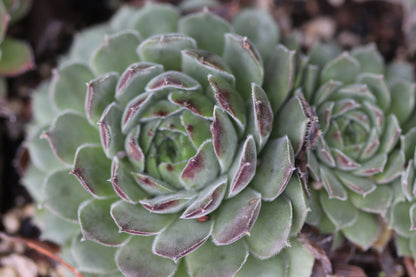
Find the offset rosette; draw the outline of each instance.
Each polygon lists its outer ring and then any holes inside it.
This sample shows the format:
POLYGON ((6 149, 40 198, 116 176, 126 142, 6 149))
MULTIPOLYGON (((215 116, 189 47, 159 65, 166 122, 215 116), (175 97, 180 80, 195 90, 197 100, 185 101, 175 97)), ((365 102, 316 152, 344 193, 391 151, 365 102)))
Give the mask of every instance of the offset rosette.
MULTIPOLYGON (((167 5, 148 5, 139 11, 128 8, 120 11, 107 27, 88 31, 79 38, 68 58, 55 72, 49 88, 44 88, 55 110, 39 109, 28 146, 34 164, 26 178, 26 185, 37 194, 44 207, 62 220, 73 223, 67 230, 74 238, 69 241, 61 237, 53 239, 70 245, 68 256, 82 272, 110 275, 119 271, 127 276, 186 276, 238 276, 253 276, 253 270, 261 270, 265 274, 292 271, 293 276, 309 276, 314 259, 292 236, 299 232, 305 220, 308 209, 305 195, 295 171, 293 150, 287 135, 270 139, 275 112, 288 95, 290 88, 281 84, 291 78, 291 71, 285 72, 283 60, 293 54, 282 46, 277 46, 278 30, 270 15, 262 11, 247 10, 237 16, 232 25, 206 10, 180 18, 178 11, 167 5), (45 170, 50 172, 42 187, 43 193, 37 193, 36 182, 45 170), (93 37, 99 32, 108 32, 103 42, 93 37), (300 272, 290 266, 300 262, 306 265, 300 272), (263 57, 271 57, 267 67, 263 65, 263 57), (290 243, 294 246, 278 255, 290 243)), ((46 97, 41 92, 34 102, 41 105, 46 97)))
POLYGON ((294 97, 287 102, 280 112, 276 124, 279 128, 275 129, 277 134, 287 133, 293 144, 295 153, 300 153, 300 167, 309 173, 312 212, 308 215, 308 222, 317 226, 324 232, 341 231, 344 236, 365 249, 373 245, 378 237, 381 225, 379 216, 384 218, 392 200, 394 188, 400 180, 405 160, 404 151, 396 146, 402 131, 400 125, 408 121, 414 107, 415 92, 412 80, 407 77, 405 65, 396 64, 386 67, 376 49, 372 45, 354 49, 349 53, 341 53, 331 46, 319 46, 310 52, 310 63, 304 71, 304 83, 296 92, 294 97))

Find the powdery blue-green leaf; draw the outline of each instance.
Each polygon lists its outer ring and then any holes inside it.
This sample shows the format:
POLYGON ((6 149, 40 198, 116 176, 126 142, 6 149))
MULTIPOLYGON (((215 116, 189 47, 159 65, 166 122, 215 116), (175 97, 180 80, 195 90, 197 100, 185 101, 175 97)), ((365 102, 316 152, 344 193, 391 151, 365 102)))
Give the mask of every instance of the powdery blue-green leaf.
POLYGON ((33 54, 31 49, 29 45, 25 42, 7 37, 0 43, 1 58, 0 61, 0 74, 4 76, 9 76, 11 77, 16 76, 35 67, 33 54))
POLYGON ((140 11, 140 13, 136 21, 134 23, 132 27, 139 31, 141 35, 145 38, 147 38, 154 35, 161 34, 176 32, 177 23, 179 19, 179 14, 177 10, 172 6, 164 4, 152 3, 148 2, 140 11))
POLYGON ((261 260, 256 258, 251 254, 242 268, 235 276, 238 277, 251 277, 255 276, 260 277, 265 277, 286 276, 288 268, 285 259, 283 255, 277 255, 266 260, 261 260))
POLYGON ((233 197, 244 189, 251 181, 255 175, 257 167, 257 159, 256 146, 254 140, 252 136, 248 136, 244 143, 240 143, 240 149, 234 159, 232 166, 228 172, 230 180, 229 190, 228 197, 233 197))
POLYGON ((118 268, 125 276, 136 276, 159 277, 168 277, 173 275, 177 268, 177 264, 170 260, 158 256, 152 253, 152 249, 153 237, 134 236, 116 252, 115 258, 118 268))
POLYGON ((342 229, 342 233, 352 242, 356 244, 365 251, 374 244, 378 237, 381 230, 380 225, 376 216, 365 212, 359 211, 358 216, 355 222, 351 225, 347 227, 342 229))
POLYGON ((260 165, 257 169, 256 174, 252 182, 252 186, 261 193, 263 199, 270 201, 279 196, 284 190, 291 177, 294 170, 294 155, 292 147, 287 136, 281 138, 269 140, 262 152, 260 156, 260 165))
POLYGON ((224 34, 232 32, 232 27, 228 22, 212 13, 207 10, 203 10, 202 12, 194 14, 189 15, 180 19, 178 26, 178 31, 194 38, 196 41, 199 49, 203 49, 215 54, 220 55, 223 53, 224 41, 224 34))
POLYGON ((344 85, 352 83, 355 79, 359 71, 359 64, 357 60, 348 54, 349 53, 344 52, 344 53, 329 62, 325 66, 322 70, 321 75, 321 84, 332 80, 341 81, 344 85))
POLYGON ((22 183, 26 189, 27 189, 31 196, 36 202, 40 202, 44 200, 45 197, 42 190, 42 187, 45 175, 44 171, 41 170, 32 164, 30 164, 26 170, 24 178, 22 179, 22 183))
POLYGON ((190 254, 186 257, 186 261, 189 272, 193 277, 212 277, 210 276, 223 277, 234 276, 244 264, 249 254, 248 250, 244 242, 240 241, 233 244, 224 246, 216 246, 211 242, 207 242, 196 251, 190 254))
POLYGON ((194 189, 202 187, 211 181, 215 179, 219 171, 219 165, 216 157, 214 151, 212 141, 208 140, 200 146, 196 155, 189 159, 187 164, 181 174, 181 179, 184 183, 187 189, 194 189))
POLYGON ((372 158, 362 163, 360 168, 354 171, 354 175, 366 177, 374 175, 383 171, 388 159, 386 154, 382 153, 380 154, 374 155, 372 158))
POLYGON ((154 63, 163 65, 166 70, 179 70, 181 66, 181 50, 192 49, 196 48, 196 43, 194 39, 190 37, 183 34, 167 33, 168 34, 159 35, 151 37, 144 41, 140 44, 137 50, 141 60, 154 63))
POLYGON ((272 108, 274 113, 279 109, 281 105, 288 96, 292 88, 294 79, 295 71, 295 51, 289 51, 286 47, 282 45, 277 45, 272 53, 270 60, 266 62, 266 67, 264 84, 264 88, 270 100, 272 108))
POLYGON ((88 121, 84 117, 77 113, 69 111, 62 113, 55 118, 48 131, 41 136, 47 139, 54 153, 59 159, 68 164, 73 164, 74 159, 77 148, 82 144, 89 143, 99 143, 99 137, 97 129, 91 126, 88 121), (72 127, 76 125, 76 129, 72 127))
POLYGON ((77 265, 79 270, 90 273, 103 274, 111 273, 116 271, 117 267, 114 258, 115 253, 117 248, 113 247, 109 247, 90 241, 86 240, 82 240, 81 236, 80 235, 73 237, 71 248, 71 252, 74 259, 77 265))
POLYGON ((256 9, 246 9, 239 13, 233 20, 233 25, 235 29, 236 33, 240 34, 247 37, 255 46, 261 54, 265 61, 268 59, 272 52, 279 39, 280 34, 279 29, 273 18, 269 13, 264 10, 256 9))
POLYGON ((257 257, 261 259, 268 259, 280 252, 283 248, 287 246, 293 218, 293 211, 291 202, 283 197, 281 197, 271 202, 265 202, 263 203, 257 220, 250 232, 250 235, 245 238, 251 252, 257 257))
POLYGON ((165 229, 175 218, 175 215, 168 215, 154 214, 150 212, 144 208, 140 205, 136 205, 122 201, 118 201, 111 205, 111 215, 118 227, 120 232, 124 232, 130 234, 146 236, 154 235, 159 233, 165 229))
POLYGON ((221 206, 216 214, 214 227, 212 236, 213 238, 213 242, 217 245, 227 245, 232 243, 247 235, 248 235, 258 216, 261 204, 261 195, 254 190, 246 188, 246 189, 236 196, 223 202, 221 206))
POLYGON ((318 66, 322 68, 332 60, 341 54, 342 50, 336 43, 319 43, 314 46, 309 52, 309 57, 310 63, 318 66))
POLYGON ((94 199, 92 200, 88 200, 84 202, 79 206, 78 213, 79 220, 82 234, 83 234, 83 239, 90 240, 106 246, 119 246, 128 238, 128 234, 119 233, 119 229, 113 220, 109 215, 111 205, 114 201, 114 199, 104 200, 98 200, 94 199))
POLYGON ((396 61, 394 62, 393 62, 387 66, 386 74, 386 80, 387 80, 389 84, 393 84, 397 81, 403 81, 414 82, 414 69, 412 65, 406 62, 402 61, 396 61))
POLYGON ((131 30, 129 31, 125 31, 106 37, 104 42, 94 53, 91 58, 91 65, 96 74, 99 75, 109 72, 116 72, 120 74, 124 71, 126 67, 135 62, 139 61, 139 57, 137 56, 136 49, 140 43, 141 39, 140 35, 136 32, 131 30), (121 48, 124 51, 120 51, 121 48))
POLYGON ((116 85, 118 78, 117 74, 113 73, 109 73, 98 77, 95 79, 87 83, 87 93, 85 97, 85 109, 87 117, 90 123, 94 125, 98 122, 104 110, 114 99, 114 93, 116 85))
POLYGON ((315 259, 313 255, 303 247, 303 245, 295 238, 290 241, 291 247, 285 248, 282 252, 286 259, 286 263, 288 267, 287 277, 306 277, 311 276, 313 264, 315 259))
POLYGON ((186 209, 183 213, 181 217, 186 219, 189 218, 199 218, 208 214, 212 212, 218 208, 222 201, 224 197, 227 186, 227 179, 223 177, 219 179, 211 185, 206 187, 205 189, 200 192, 198 198, 193 201, 186 209))
POLYGON ((225 43, 223 57, 224 59, 230 67, 236 79, 236 88, 242 95, 243 99, 249 98, 251 93, 251 83, 255 83, 259 85, 263 83, 264 72, 262 59, 257 50, 247 38, 234 34, 225 34, 225 43))
POLYGON ((358 215, 358 210, 348 201, 344 201, 337 199, 333 198, 333 199, 329 198, 328 194, 323 191, 321 191, 320 195, 320 199, 322 207, 326 214, 335 225, 338 229, 342 229, 348 226, 350 226, 356 222, 358 215))
POLYGON ((213 221, 209 220, 204 222, 200 222, 196 220, 184 219, 178 219, 170 225, 161 233, 155 239, 153 246, 153 252, 160 256, 171 259, 176 262, 176 261, 194 251, 202 245, 204 244, 211 234, 212 230, 213 221))
POLYGON ((412 256, 412 252, 410 249, 411 240, 407 238, 400 236, 396 236, 395 239, 396 250, 397 250, 399 256, 412 256))
POLYGON ((54 171, 46 178, 42 189, 46 199, 43 201, 43 205, 52 212, 64 218, 73 222, 77 222, 78 218, 77 210, 79 205, 84 201, 90 198, 90 196, 79 183, 75 177, 69 174, 69 169, 64 169, 62 170, 54 171))
POLYGON ((300 179, 298 175, 293 175, 289 182, 285 190, 283 195, 291 202, 293 214, 292 218, 292 222, 290 232, 290 237, 298 234, 302 228, 306 220, 307 215, 310 210, 308 200, 306 196, 300 179))
POLYGON ((107 158, 102 150, 101 146, 93 144, 84 144, 77 149, 73 167, 71 174, 75 175, 86 191, 96 198, 104 198, 113 196, 114 192, 110 182, 109 182, 111 170, 111 161, 107 158))
POLYGON ((413 158, 414 156, 414 150, 416 146, 416 127, 413 127, 400 137, 400 145, 404 152, 406 160, 407 161, 413 158))
POLYGON ((65 65, 53 71, 53 75, 50 87, 50 96, 57 109, 61 111, 68 109, 81 112, 84 112, 85 99, 87 90, 87 86, 86 83, 93 79, 94 76, 90 68, 84 64, 78 63, 70 63, 72 64, 65 65))

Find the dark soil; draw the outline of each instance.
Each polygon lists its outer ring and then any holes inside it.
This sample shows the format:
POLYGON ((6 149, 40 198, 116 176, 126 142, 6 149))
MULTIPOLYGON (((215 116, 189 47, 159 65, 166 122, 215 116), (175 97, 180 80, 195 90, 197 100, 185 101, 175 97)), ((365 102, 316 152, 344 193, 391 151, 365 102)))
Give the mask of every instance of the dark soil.
MULTIPOLYGON (((31 198, 20 183, 18 169, 22 170, 22 163, 17 167, 15 161, 20 146, 24 140, 25 126, 30 120, 31 115, 30 98, 33 91, 41 81, 50 77, 52 68, 57 65, 57 59, 68 50, 74 34, 80 29, 107 20, 115 10, 111 6, 103 4, 112 1, 96 0, 34 0, 31 10, 23 20, 9 29, 9 35, 28 41, 34 49, 36 69, 14 78, 7 79, 9 89, 6 95, 0 99, 0 218, 13 209, 24 207, 31 202, 31 198)), ((347 49, 358 44, 375 43, 387 61, 399 58, 414 61, 413 55, 407 48, 406 39, 402 31, 404 14, 403 6, 385 1, 319 0, 296 1, 292 0, 274 0, 273 13, 280 25, 283 33, 287 33, 298 27, 310 36, 310 41, 305 41, 304 47, 308 47, 315 40, 335 39, 347 49), (333 31, 327 33, 323 32, 325 27, 333 31)), ((334 272, 342 276, 379 276, 379 272, 384 272, 385 276, 414 276, 411 272, 407 273, 402 259, 398 259, 394 249, 389 243, 382 253, 375 251, 363 252, 346 243, 336 251, 328 250, 328 243, 332 238, 318 235, 311 229, 306 229, 307 239, 313 246, 315 250, 322 254, 315 267, 314 276, 325 276, 328 272, 327 258, 331 260, 334 272)), ((232 0, 220 2, 224 5, 216 12, 229 17, 244 6, 273 1, 232 0)), ((32 224, 30 218, 22 218, 16 235, 28 238, 38 238, 39 232, 32 224)), ((141 6, 144 1, 138 0, 122 1, 141 6)), ((31 259, 40 259, 38 255, 28 254, 31 259)), ((6 231, 0 219, 0 232, 6 231)), ((175 4, 179 1, 167 1, 175 4)))

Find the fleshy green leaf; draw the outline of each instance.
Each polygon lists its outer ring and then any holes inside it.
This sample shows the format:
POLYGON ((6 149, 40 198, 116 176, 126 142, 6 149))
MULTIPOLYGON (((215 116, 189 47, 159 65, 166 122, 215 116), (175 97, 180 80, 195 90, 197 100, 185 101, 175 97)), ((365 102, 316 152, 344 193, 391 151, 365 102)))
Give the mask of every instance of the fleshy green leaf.
POLYGON ((121 131, 121 119, 123 111, 121 107, 114 102, 105 109, 98 123, 100 132, 101 144, 105 153, 108 158, 115 156, 120 152, 124 150, 123 148, 125 140, 124 136, 121 131))
POLYGON ((364 211, 374 213, 378 213, 384 216, 391 204, 393 196, 391 189, 387 186, 377 186, 374 191, 373 191, 367 195, 363 195, 352 193, 349 196, 352 203, 358 208, 364 211))
POLYGON ((223 277, 234 276, 244 264, 249 254, 248 250, 245 244, 240 241, 231 245, 221 246, 216 246, 211 242, 207 242, 196 251, 190 254, 186 258, 187 265, 190 274, 194 277, 212 277, 210 276, 223 277))
POLYGON ((78 266, 79 270, 86 272, 100 274, 104 274, 113 272, 117 270, 117 267, 114 260, 114 256, 117 248, 113 247, 108 247, 86 240, 82 240, 80 236, 75 236, 72 241, 71 249, 72 255, 76 262, 78 266))
POLYGON ((293 212, 291 228, 290 233, 291 236, 298 234, 302 228, 306 220, 307 215, 310 210, 308 200, 305 194, 300 178, 296 175, 292 175, 292 177, 289 182, 283 195, 291 202, 293 212))
POLYGON ((377 239, 381 230, 376 216, 371 214, 359 211, 358 216, 355 222, 351 225, 347 227, 342 229, 342 233, 352 242, 359 246, 365 251, 372 246, 377 239))
POLYGON ((213 221, 200 222, 196 220, 184 219, 179 219, 170 225, 160 234, 156 238, 153 245, 153 250, 157 255, 171 259, 176 262, 176 261, 194 251, 202 245, 204 244, 211 234, 213 221))
POLYGON ((186 35, 180 34, 167 33, 167 34, 160 35, 151 37, 140 44, 137 50, 141 60, 163 65, 166 70, 179 70, 181 66, 181 50, 192 49, 196 48, 196 43, 194 39, 186 35))
POLYGON ((111 215, 115 222, 119 228, 120 232, 124 232, 130 234, 145 236, 154 235, 159 233, 165 229, 173 220, 176 217, 173 215, 169 215, 155 214, 151 213, 140 205, 135 205, 122 201, 118 201, 111 206, 111 215))
POLYGON ((350 226, 356 222, 358 216, 358 212, 356 208, 348 201, 344 201, 337 199, 332 199, 323 191, 321 191, 320 196, 321 203, 324 210, 326 214, 330 219, 334 223, 338 229, 342 229, 348 226, 350 226))
POLYGON ((232 32, 232 28, 229 23, 220 17, 212 13, 207 10, 203 10, 202 12, 196 14, 192 14, 188 16, 181 18, 178 25, 178 31, 194 38, 196 41, 199 49, 203 49, 215 54, 220 55, 223 53, 224 41, 224 34, 232 32))
POLYGON ((56 156, 64 162, 68 164, 73 164, 74 159, 77 148, 82 144, 89 143, 99 143, 99 136, 97 130, 89 124, 86 118, 77 113, 75 113, 68 111, 60 114, 51 125, 49 130, 42 135, 47 139, 56 156), (76 125, 76 129, 72 127, 76 125))
POLYGON ((105 200, 100 200, 92 199, 81 204, 78 210, 79 221, 84 239, 90 240, 106 246, 119 246, 128 238, 128 234, 119 233, 119 229, 111 217, 109 216, 110 212, 110 207, 114 200, 113 199, 105 200))
POLYGON ((360 73, 366 72, 378 74, 384 74, 384 64, 383 57, 379 53, 376 48, 375 44, 370 44, 363 46, 354 48, 350 54, 359 62, 360 66, 360 73))
POLYGON ((261 204, 261 195, 253 190, 247 188, 236 196, 223 202, 217 214, 216 213, 215 223, 212 236, 213 240, 216 245, 227 245, 232 243, 247 235, 248 235, 258 216, 261 204))
POLYGON ((91 61, 91 65, 97 75, 104 74, 110 72, 116 72, 120 74, 124 71, 126 67, 135 62, 139 61, 139 57, 137 56, 136 49, 139 44, 141 40, 140 36, 137 32, 131 31, 124 31, 105 38, 105 42, 98 48, 92 56, 91 61), (121 48, 124 51, 120 51, 121 48))
POLYGON ((279 253, 283 248, 287 246, 290 230, 291 230, 293 214, 291 202, 284 198, 281 197, 271 202, 265 202, 263 203, 257 220, 250 232, 251 235, 245 238, 250 250, 254 255, 263 259, 267 259, 279 253))
POLYGON ((105 108, 112 102, 113 102, 115 89, 118 78, 117 74, 113 73, 109 73, 101 76, 87 83, 87 93, 85 99, 85 109, 87 117, 90 123, 94 125, 98 122, 105 108))
POLYGON ((240 12, 233 20, 233 25, 235 29, 236 33, 240 34, 247 37, 255 46, 262 55, 265 61, 268 60, 270 55, 278 41, 280 36, 279 29, 273 18, 269 13, 264 10, 257 9, 247 9, 240 12))
POLYGON ((270 100, 272 108, 274 113, 280 108, 281 104, 285 101, 289 94, 292 88, 294 79, 295 69, 295 51, 289 51, 284 45, 279 45, 275 47, 269 62, 267 62, 266 67, 264 84, 264 88, 270 100))
POLYGON ((257 259, 251 255, 250 255, 241 270, 237 273, 236 277, 254 277, 252 276, 263 277, 286 276, 287 266, 283 255, 277 255, 266 260, 257 259))
POLYGON ((96 198, 103 198, 113 196, 114 192, 109 180, 111 171, 111 161, 107 158, 99 145, 84 144, 77 149, 72 172, 71 173, 75 175, 86 190, 96 198))
POLYGON ((65 65, 53 71, 53 76, 51 81, 50 90, 51 96, 56 107, 60 112, 69 109, 76 111, 84 112, 86 94, 87 90, 86 83, 93 79, 94 75, 89 67, 80 63, 73 63, 71 64, 65 65))
POLYGON ((403 124, 410 116, 414 109, 415 105, 415 84, 413 83, 405 82, 396 82, 391 86, 390 91, 393 97, 391 98, 392 102, 391 101, 390 111, 395 114, 400 124, 403 124))
POLYGON ((286 258, 286 263, 288 267, 287 277, 306 277, 311 276, 313 264, 315 259, 313 255, 303 247, 301 243, 296 239, 292 239, 290 242, 291 247, 285 248, 282 253, 286 258))
POLYGON ((257 50, 247 38, 244 38, 235 34, 225 34, 225 43, 223 57, 230 67, 236 79, 236 88, 241 94, 243 99, 249 98, 251 93, 251 83, 255 83, 262 86, 264 73, 262 59, 257 50))
POLYGON ((322 69, 321 76, 321 83, 325 83, 331 80, 340 81, 345 85, 352 83, 355 79, 359 71, 359 64, 357 60, 348 54, 349 53, 344 52, 343 54, 332 60, 322 69))
POLYGON ((90 198, 90 196, 79 183, 75 177, 70 175, 68 169, 65 169, 56 171, 48 175, 43 186, 43 190, 45 195, 45 200, 42 204, 52 212, 70 221, 77 222, 78 218, 78 212, 77 214, 78 207, 82 202, 90 198))
POLYGON ((116 263, 120 271, 126 276, 137 276, 160 277, 169 277, 177 270, 177 266, 174 262, 156 255, 152 253, 153 237, 133 236, 129 242, 118 250, 115 256, 116 263))
POLYGON ((292 175, 293 171, 295 170, 294 161, 294 155, 292 147, 288 137, 283 137, 278 139, 272 139, 267 143, 260 156, 260 164, 256 170, 256 174, 252 182, 252 187, 261 193, 262 199, 270 201, 273 200, 283 192, 292 175))
POLYGON ((138 18, 135 22, 133 26, 136 30, 138 30, 143 37, 147 38, 154 35, 161 34, 176 32, 176 28, 179 18, 179 14, 177 10, 172 6, 164 4, 151 3, 149 2, 141 9, 138 18))

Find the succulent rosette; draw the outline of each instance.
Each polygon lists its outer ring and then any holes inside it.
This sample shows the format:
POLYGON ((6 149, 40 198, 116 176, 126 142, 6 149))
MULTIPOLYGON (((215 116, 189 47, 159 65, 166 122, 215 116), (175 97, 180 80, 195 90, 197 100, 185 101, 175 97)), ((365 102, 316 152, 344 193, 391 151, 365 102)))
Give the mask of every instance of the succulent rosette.
POLYGON ((269 14, 259 10, 245 10, 235 17, 231 24, 207 10, 182 17, 176 9, 168 5, 148 4, 140 10, 124 7, 108 24, 88 30, 78 36, 72 49, 55 71, 52 80, 42 86, 34 96, 34 119, 27 143, 32 163, 25 177, 25 184, 44 209, 39 211, 38 220, 45 231, 44 236, 65 245, 64 254, 81 271, 89 274, 139 276, 238 276, 266 275, 281 272, 290 276, 309 276, 314 259, 293 236, 300 231, 308 211, 306 197, 295 170, 293 149, 287 135, 269 139, 275 113, 291 90, 280 83, 292 78, 283 61, 288 51, 278 45, 278 28, 269 14), (302 262, 303 268, 290 266, 302 262))
POLYGON ((400 177, 403 171, 405 160, 403 149, 398 146, 402 125, 409 121, 415 104, 415 95, 412 71, 404 64, 396 62, 386 67, 382 58, 373 45, 358 47, 348 52, 342 52, 335 45, 327 44, 313 48, 308 56, 309 60, 302 73, 303 82, 292 97, 279 112, 276 121, 276 135, 287 133, 292 142, 295 154, 299 153, 299 167, 309 178, 311 212, 306 222, 318 226, 322 232, 337 232, 362 248, 367 249, 375 243, 385 223, 386 213, 392 202, 395 190, 400 186, 400 177))

